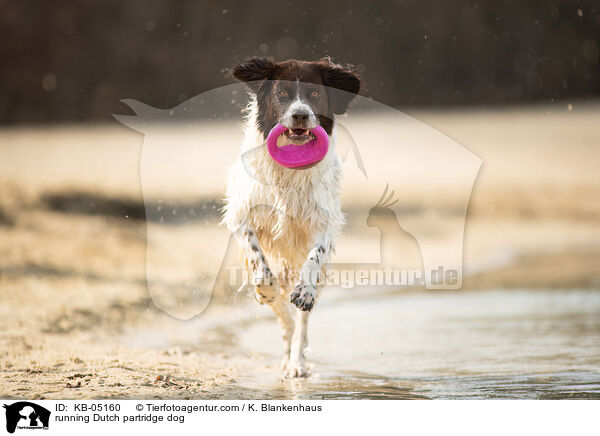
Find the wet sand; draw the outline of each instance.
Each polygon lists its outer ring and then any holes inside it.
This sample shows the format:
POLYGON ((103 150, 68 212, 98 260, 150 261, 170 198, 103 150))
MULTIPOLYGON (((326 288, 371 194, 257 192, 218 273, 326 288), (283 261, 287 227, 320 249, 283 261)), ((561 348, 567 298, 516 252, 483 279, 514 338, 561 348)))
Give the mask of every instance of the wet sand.
MULTIPOLYGON (((314 312, 309 334, 312 377, 302 381, 279 380, 278 366, 281 347, 278 328, 268 309, 255 303, 250 295, 216 292, 207 310, 191 321, 181 321, 162 312, 152 303, 145 281, 146 227, 138 168, 142 136, 121 126, 106 126, 0 130, 0 397, 32 398, 600 398, 600 202, 598 105, 588 104, 570 111, 548 107, 493 111, 418 112, 414 114, 459 141, 484 160, 469 208, 464 253, 465 277, 463 291, 373 291, 325 289, 314 312)), ((419 220, 419 194, 403 193, 405 219, 419 220)), ((219 206, 219 185, 216 181, 208 198, 194 199, 193 192, 185 193, 187 201, 198 201, 212 211, 219 206)), ((185 252, 167 253, 165 264, 175 271, 183 264, 199 261, 185 252)), ((350 222, 362 219, 352 214, 364 197, 345 194, 344 203, 350 222)), ((348 251, 360 251, 365 238, 349 231, 343 238, 348 251)), ((167 239, 178 231, 174 225, 163 230, 167 239)), ((442 221, 454 219, 451 206, 442 221)), ((211 128, 231 131, 231 126, 223 124, 211 128)), ((445 244, 441 225, 439 245, 445 244)), ((364 129, 374 122, 365 118, 364 129)), ((217 162, 229 156, 215 155, 217 162)))

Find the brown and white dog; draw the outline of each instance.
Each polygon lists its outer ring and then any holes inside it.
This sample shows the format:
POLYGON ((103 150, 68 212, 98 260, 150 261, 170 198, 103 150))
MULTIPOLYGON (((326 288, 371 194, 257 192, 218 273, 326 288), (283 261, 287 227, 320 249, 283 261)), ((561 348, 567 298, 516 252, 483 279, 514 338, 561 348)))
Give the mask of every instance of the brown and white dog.
POLYGON ((276 63, 264 58, 253 57, 232 68, 233 76, 246 84, 250 93, 247 122, 241 156, 234 165, 228 178, 225 211, 223 221, 236 237, 242 253, 244 267, 248 269, 259 303, 270 305, 277 316, 283 331, 285 346, 282 368, 286 377, 304 377, 308 375, 304 354, 307 344, 307 324, 309 312, 313 307, 324 268, 334 248, 334 241, 341 232, 344 222, 340 201, 341 165, 335 152, 334 139, 335 115, 345 113, 351 101, 360 89, 361 81, 350 67, 334 64, 327 58, 314 62, 292 60, 276 63), (290 169, 277 164, 268 153, 265 144, 268 133, 278 122, 289 129, 278 139, 278 146, 290 144, 303 145, 312 139, 311 129, 319 125, 327 132, 330 140, 329 150, 322 160, 310 168, 290 169))

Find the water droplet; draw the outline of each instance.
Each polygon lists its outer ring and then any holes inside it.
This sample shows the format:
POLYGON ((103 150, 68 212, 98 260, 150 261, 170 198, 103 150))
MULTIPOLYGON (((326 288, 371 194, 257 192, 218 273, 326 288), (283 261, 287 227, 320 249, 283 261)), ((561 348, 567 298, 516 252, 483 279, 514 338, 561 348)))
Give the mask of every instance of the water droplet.
POLYGON ((45 91, 50 92, 54 90, 56 88, 57 84, 57 78, 55 74, 51 73, 44 75, 42 79, 42 86, 45 91))

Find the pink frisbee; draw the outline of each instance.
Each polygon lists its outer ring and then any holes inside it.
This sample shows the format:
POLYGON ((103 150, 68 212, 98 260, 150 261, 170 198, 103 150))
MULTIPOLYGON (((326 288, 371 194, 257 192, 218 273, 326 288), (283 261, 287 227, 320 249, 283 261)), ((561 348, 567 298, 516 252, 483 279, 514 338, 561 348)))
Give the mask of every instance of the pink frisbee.
POLYGON ((324 158, 327 153, 329 144, 328 136, 324 129, 320 126, 310 130, 316 138, 303 145, 295 145, 291 144, 280 147, 277 146, 277 139, 282 134, 289 129, 278 123, 269 133, 267 140, 267 149, 272 158, 281 165, 288 168, 297 169, 308 168, 316 164, 324 158))

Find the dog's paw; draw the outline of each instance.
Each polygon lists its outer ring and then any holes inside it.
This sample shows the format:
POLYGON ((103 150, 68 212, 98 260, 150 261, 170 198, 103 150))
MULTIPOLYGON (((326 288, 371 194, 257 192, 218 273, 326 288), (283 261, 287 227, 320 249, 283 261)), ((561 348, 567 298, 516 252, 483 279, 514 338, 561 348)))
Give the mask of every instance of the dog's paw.
POLYGON ((309 376, 309 372, 305 364, 300 362, 294 362, 296 363, 290 361, 286 367, 284 371, 284 378, 305 378, 309 376))
POLYGON ((253 278, 253 282, 255 286, 255 296, 257 301, 261 304, 272 304, 280 294, 280 288, 277 280, 268 268, 264 268, 256 273, 253 278))
POLYGON ((255 285, 255 296, 257 301, 261 304, 270 304, 274 302, 278 298, 280 294, 280 290, 279 285, 276 280, 272 285, 255 285))
POLYGON ((314 305, 317 292, 316 288, 310 284, 298 283, 300 284, 296 285, 290 297, 290 301, 295 305, 302 311, 310 311, 314 305))

